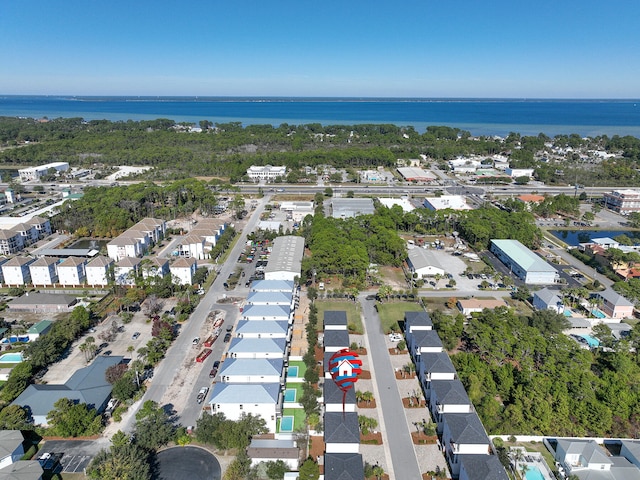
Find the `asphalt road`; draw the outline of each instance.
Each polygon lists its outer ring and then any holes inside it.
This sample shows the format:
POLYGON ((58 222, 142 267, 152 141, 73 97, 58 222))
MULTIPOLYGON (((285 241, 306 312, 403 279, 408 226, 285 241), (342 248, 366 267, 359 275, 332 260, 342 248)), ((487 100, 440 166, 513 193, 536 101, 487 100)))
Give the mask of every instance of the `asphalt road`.
POLYGON ((391 456, 394 477, 398 479, 420 479, 421 475, 411 438, 411 434, 403 413, 403 404, 398 390, 394 372, 389 356, 378 314, 374 308, 375 301, 366 300, 366 294, 360 294, 359 299, 362 306, 362 312, 365 323, 366 333, 371 351, 369 357, 372 361, 374 373, 373 377, 376 382, 384 420, 385 429, 391 456))
MULTIPOLYGON (((163 406, 173 409, 174 405, 162 405, 162 400, 167 390, 181 374, 180 368, 186 355, 195 355, 192 344, 193 337, 199 336, 202 326, 210 310, 223 310, 227 312, 223 329, 227 326, 235 323, 238 316, 238 309, 237 305, 222 304, 216 303, 222 298, 224 294, 241 296, 241 292, 229 292, 225 290, 223 284, 236 265, 235 261, 246 244, 247 235, 254 231, 264 207, 270 199, 270 195, 266 195, 259 202, 257 207, 248 219, 239 239, 228 256, 228 261, 221 266, 217 277, 207 293, 203 297, 188 321, 182 325, 179 335, 167 352, 165 357, 155 369, 153 379, 142 400, 138 405, 142 405, 146 400, 152 400, 163 406)), ((175 413, 180 424, 184 426, 194 425, 201 414, 204 403, 199 405, 196 401, 197 394, 202 386, 211 386, 211 381, 208 376, 213 362, 221 357, 225 346, 223 338, 219 338, 214 345, 213 350, 191 391, 186 390, 180 393, 187 398, 186 407, 183 411, 176 410, 175 413)), ((126 432, 131 432, 133 428, 134 415, 130 415, 124 420, 121 429, 126 432)))

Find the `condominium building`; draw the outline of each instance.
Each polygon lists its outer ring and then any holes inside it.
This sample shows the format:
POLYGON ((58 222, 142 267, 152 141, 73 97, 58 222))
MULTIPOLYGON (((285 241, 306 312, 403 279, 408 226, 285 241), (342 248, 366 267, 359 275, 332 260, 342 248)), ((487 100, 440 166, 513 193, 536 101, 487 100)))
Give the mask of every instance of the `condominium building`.
POLYGON ((604 193, 604 197, 605 207, 622 214, 626 214, 640 211, 640 190, 626 189, 622 190, 615 190, 609 193, 604 193))

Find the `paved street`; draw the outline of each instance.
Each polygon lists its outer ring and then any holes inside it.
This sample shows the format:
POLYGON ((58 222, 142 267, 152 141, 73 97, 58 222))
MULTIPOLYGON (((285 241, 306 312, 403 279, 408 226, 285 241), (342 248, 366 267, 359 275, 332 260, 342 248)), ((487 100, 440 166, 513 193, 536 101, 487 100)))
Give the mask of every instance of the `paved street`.
POLYGON ((360 294, 359 299, 361 304, 367 338, 370 350, 369 354, 372 377, 376 384, 383 415, 380 428, 384 430, 387 440, 385 449, 389 449, 393 468, 388 473, 391 479, 420 479, 421 475, 410 434, 404 415, 404 409, 397 386, 394 371, 392 366, 378 315, 374 308, 375 301, 366 300, 366 294, 360 294))

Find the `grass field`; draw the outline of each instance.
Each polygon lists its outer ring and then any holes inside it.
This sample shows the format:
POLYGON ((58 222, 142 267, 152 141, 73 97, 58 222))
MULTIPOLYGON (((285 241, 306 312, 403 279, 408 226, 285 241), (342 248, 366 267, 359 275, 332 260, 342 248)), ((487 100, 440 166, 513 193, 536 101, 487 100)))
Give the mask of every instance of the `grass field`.
MULTIPOLYGON (((293 427, 294 431, 305 426, 306 422, 306 416, 303 408, 283 408, 283 416, 294 416, 294 425, 293 427)), ((279 420, 278 422, 278 430, 279 428, 279 420)))
POLYGON ((349 301, 339 301, 317 300, 314 302, 318 309, 318 329, 322 331, 323 327, 324 312, 333 310, 340 311, 346 311, 348 325, 354 327, 354 332, 361 334, 363 333, 363 327, 360 314, 360 305, 361 304, 349 301))
POLYGON ((402 322, 404 319, 404 313, 407 311, 424 311, 420 305, 414 302, 392 302, 388 303, 377 303, 377 309, 385 334, 394 331, 402 331, 398 322, 402 322))
POLYGON ((289 366, 297 366, 298 368, 298 373, 297 377, 299 378, 303 378, 306 372, 307 367, 306 366, 303 361, 299 361, 295 360, 297 361, 291 361, 289 362, 289 366))

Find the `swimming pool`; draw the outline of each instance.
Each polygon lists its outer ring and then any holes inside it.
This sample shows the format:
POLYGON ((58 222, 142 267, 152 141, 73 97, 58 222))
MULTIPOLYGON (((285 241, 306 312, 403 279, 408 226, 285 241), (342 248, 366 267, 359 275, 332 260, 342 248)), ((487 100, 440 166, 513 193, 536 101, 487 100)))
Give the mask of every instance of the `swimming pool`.
POLYGON ((283 416, 280 421, 280 432, 293 432, 294 417, 292 416, 283 416))
POLYGON ((597 309, 593 309, 591 312, 595 317, 600 319, 605 318, 606 318, 606 315, 601 311, 597 309))
POLYGON ((0 363, 21 363, 23 360, 23 355, 22 351, 17 353, 7 353, 0 356, 0 363))
POLYGON ((538 466, 534 465, 528 465, 528 469, 526 473, 525 474, 525 479, 528 480, 545 480, 545 477, 541 472, 538 466))
POLYGON ((597 348, 600 344, 599 340, 594 337, 584 334, 585 335, 580 335, 587 343, 590 348, 597 348))
POLYGON ((298 366, 289 366, 287 372, 288 372, 288 376, 293 377, 298 377, 298 366))
POLYGON ((286 389, 284 393, 284 402, 289 402, 287 403, 295 402, 296 400, 296 389, 286 389))

